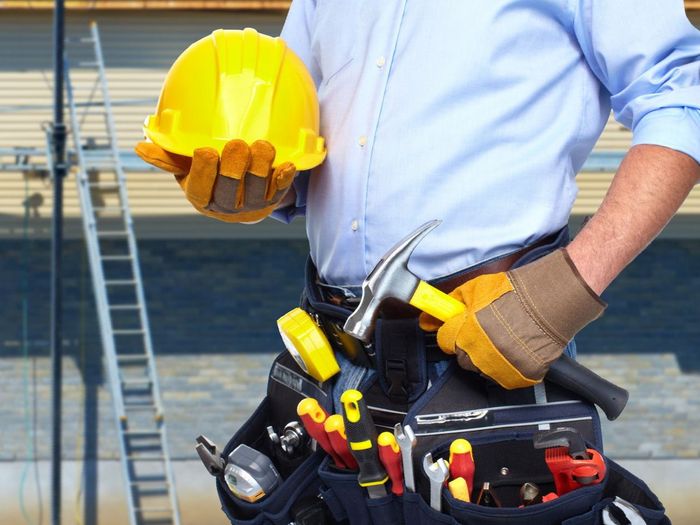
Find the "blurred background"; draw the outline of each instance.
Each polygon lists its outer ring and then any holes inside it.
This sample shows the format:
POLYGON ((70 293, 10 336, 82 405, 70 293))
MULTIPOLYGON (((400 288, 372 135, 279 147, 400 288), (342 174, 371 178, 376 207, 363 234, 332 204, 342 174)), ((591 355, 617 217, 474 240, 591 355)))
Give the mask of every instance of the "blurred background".
MULTIPOLYGON (((119 443, 109 378, 117 363, 105 354, 89 260, 75 175, 82 160, 89 189, 82 194, 105 223, 128 225, 113 171, 124 171, 140 272, 150 331, 157 380, 151 395, 168 428, 161 445, 174 481, 183 524, 224 524, 212 480, 194 454, 194 438, 202 432, 223 446, 262 398, 272 357, 283 349, 274 321, 297 304, 307 250, 303 218, 285 226, 269 220, 253 226, 228 225, 199 216, 188 205, 171 175, 149 170, 131 151, 142 135, 141 124, 155 106, 162 81, 171 63, 189 44, 217 29, 253 27, 266 34, 278 35, 290 2, 282 0, 94 0, 67 2, 66 29, 75 121, 66 116, 70 128, 78 125, 82 144, 67 143, 73 167, 65 182, 63 374, 63 522, 89 525, 127 523, 128 510, 123 487, 119 443), (102 146, 114 138, 118 147, 117 159, 109 157, 102 146), (95 34, 100 38, 102 56, 95 56, 95 34), (104 103, 103 80, 112 98, 104 103), (105 126, 105 111, 113 118, 113 126, 105 126), (99 33, 91 32, 91 21, 96 21, 99 33)), ((43 1, 0 0, 0 382, 1 388, 0 419, 0 524, 48 524, 51 431, 49 334, 50 244, 52 193, 45 131, 52 115, 52 3, 43 1)), ((619 420, 604 425, 606 452, 646 480, 666 504, 675 524, 698 523, 690 501, 700 480, 700 369, 698 299, 700 292, 700 191, 695 190, 662 235, 622 275, 603 296, 610 305, 604 317, 584 330, 577 340, 581 362, 631 391, 630 404, 619 420)), ((578 179, 580 189, 570 224, 574 230, 597 208, 632 136, 612 118, 578 179)), ((689 19, 700 28, 700 1, 685 1, 689 19)), ((100 239, 100 243, 119 243, 119 238, 100 239)))

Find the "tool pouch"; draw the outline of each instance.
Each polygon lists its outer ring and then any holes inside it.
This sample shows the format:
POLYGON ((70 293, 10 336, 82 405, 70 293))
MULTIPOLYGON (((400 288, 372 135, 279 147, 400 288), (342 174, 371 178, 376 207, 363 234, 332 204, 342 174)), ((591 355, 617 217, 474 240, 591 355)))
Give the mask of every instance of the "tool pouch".
MULTIPOLYGON (((602 441, 598 414, 593 406, 556 386, 545 382, 539 396, 528 390, 504 391, 479 375, 468 373, 453 365, 409 411, 405 420, 414 430, 418 441, 413 454, 416 493, 406 493, 403 498, 405 523, 411 525, 442 523, 470 525, 595 525, 602 524, 602 513, 617 496, 632 504, 649 525, 670 523, 665 516, 663 506, 645 484, 614 462, 606 458, 606 476, 601 483, 577 489, 549 502, 519 508, 519 489, 524 482, 537 483, 543 495, 554 490, 553 479, 544 459, 544 450, 534 448, 532 437, 539 430, 567 427, 576 428, 591 448, 602 451, 602 441), (422 459, 426 452, 431 452, 434 459, 440 457, 449 458, 449 444, 456 438, 466 438, 472 444, 476 470, 473 486, 477 489, 487 480, 503 504, 502 508, 492 508, 456 500, 445 487, 442 492, 442 512, 435 511, 428 503, 430 496, 429 481, 423 472, 422 459)), ((471 492, 475 499, 478 490, 471 492)))
MULTIPOLYGON (((266 396, 255 411, 226 445, 223 452, 224 458, 240 444, 246 444, 271 458, 283 480, 270 494, 255 502, 247 502, 233 496, 222 476, 217 477, 217 490, 224 512, 232 524, 271 525, 286 525, 298 519, 297 513, 317 506, 319 515, 326 512, 325 507, 319 497, 321 481, 318 474, 318 468, 324 457, 322 450, 296 458, 289 458, 274 449, 267 432, 267 426, 271 425, 277 431, 290 421, 296 419, 296 405, 305 396, 313 396, 323 403, 328 397, 325 391, 301 372, 288 353, 284 352, 278 356, 272 367, 266 396)), ((315 523, 325 523, 324 519, 320 518, 315 523)))
POLYGON ((375 499, 368 498, 366 489, 362 488, 358 484, 356 471, 348 471, 335 468, 328 457, 320 465, 318 473, 324 485, 321 490, 322 497, 330 510, 336 522, 341 523, 346 522, 350 525, 360 525, 373 524, 377 525, 390 524, 400 524, 404 523, 401 500, 390 492, 387 496, 375 499))

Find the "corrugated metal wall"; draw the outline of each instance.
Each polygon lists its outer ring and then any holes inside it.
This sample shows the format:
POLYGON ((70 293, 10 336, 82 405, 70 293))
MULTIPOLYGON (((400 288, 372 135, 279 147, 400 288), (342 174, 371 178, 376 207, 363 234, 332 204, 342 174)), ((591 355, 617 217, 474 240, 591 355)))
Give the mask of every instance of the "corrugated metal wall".
MULTIPOLYGON (((278 34, 284 19, 284 13, 167 11, 119 12, 69 12, 67 34, 71 37, 87 33, 89 20, 96 19, 100 27, 112 98, 117 101, 141 99, 147 101, 114 107, 120 146, 127 149, 141 138, 141 122, 152 109, 164 76, 175 57, 190 43, 220 27, 239 28, 250 26, 269 34, 278 34)), ((0 148, 18 146, 43 148, 44 142, 41 124, 51 119, 51 12, 3 11, 0 20, 0 148), (7 106, 44 104, 44 109, 8 113, 7 106)), ((193 218, 195 214, 182 197, 179 189, 167 174, 131 173, 129 177, 129 194, 140 235, 160 237, 196 235, 225 236, 251 235, 256 236, 303 235, 301 222, 292 228, 279 228, 272 225, 246 229, 193 218)), ((16 235, 20 226, 26 195, 34 205, 33 213, 47 218, 42 227, 48 232, 51 203, 51 192, 48 182, 39 178, 29 179, 28 190, 20 173, 0 173, 0 235, 16 235)), ((581 173, 578 179, 580 191, 573 213, 583 215, 593 213, 602 199, 612 177, 611 173, 581 173)), ((631 133, 611 119, 598 145, 597 150, 625 150, 629 145, 631 133)), ((68 233, 77 232, 78 203, 72 180, 66 184, 66 215, 69 219, 68 233)), ((700 216, 700 191, 695 191, 679 213, 700 216)), ((700 26, 700 13, 693 22, 700 26)), ((107 202, 113 197, 107 192, 104 197, 107 202)))

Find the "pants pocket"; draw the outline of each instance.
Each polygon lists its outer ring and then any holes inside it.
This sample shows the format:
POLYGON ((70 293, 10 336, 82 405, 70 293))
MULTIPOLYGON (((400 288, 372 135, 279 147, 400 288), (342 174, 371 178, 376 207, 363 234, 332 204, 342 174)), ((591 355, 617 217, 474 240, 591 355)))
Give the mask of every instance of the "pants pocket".
POLYGON ((380 525, 403 524, 402 509, 400 499, 390 493, 384 497, 372 499, 368 497, 366 489, 359 486, 357 479, 357 472, 338 469, 332 466, 330 458, 326 457, 319 466, 318 474, 323 484, 322 495, 335 520, 340 521, 347 520, 349 525, 365 525, 369 524, 380 525))

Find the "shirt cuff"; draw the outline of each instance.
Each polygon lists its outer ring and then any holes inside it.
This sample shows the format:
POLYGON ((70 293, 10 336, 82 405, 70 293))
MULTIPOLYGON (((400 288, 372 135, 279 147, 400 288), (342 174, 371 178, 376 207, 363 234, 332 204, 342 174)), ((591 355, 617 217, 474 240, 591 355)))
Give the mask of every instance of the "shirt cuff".
POLYGON ((306 200, 308 184, 309 171, 308 171, 298 173, 293 183, 293 191, 295 191, 296 196, 295 203, 278 209, 274 210, 270 216, 279 221, 288 224, 297 216, 304 216, 306 212, 306 200))
POLYGON ((633 131, 633 138, 632 145, 645 144, 664 146, 681 152, 690 156, 700 163, 700 109, 692 107, 666 107, 648 113, 639 120, 633 131))

